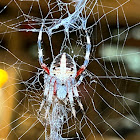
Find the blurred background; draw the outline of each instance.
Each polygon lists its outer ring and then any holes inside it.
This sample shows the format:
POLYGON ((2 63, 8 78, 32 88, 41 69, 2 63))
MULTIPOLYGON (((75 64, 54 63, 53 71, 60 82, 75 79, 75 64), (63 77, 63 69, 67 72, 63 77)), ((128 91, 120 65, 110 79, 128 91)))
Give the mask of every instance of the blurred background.
MULTIPOLYGON (((140 89, 140 10, 140 0, 132 0, 128 1, 124 0, 99 0, 94 9, 92 8, 95 3, 95 1, 87 1, 86 10, 86 14, 90 13, 92 9, 92 13, 88 19, 87 25, 90 29, 91 43, 94 47, 92 50, 88 70, 89 74, 83 83, 80 85, 79 90, 86 99, 81 99, 84 106, 87 110, 87 115, 90 119, 97 127, 103 135, 103 139, 93 126, 91 127, 95 133, 95 138, 92 134, 89 135, 91 131, 85 127, 82 131, 88 140, 100 139, 111 140, 117 140, 121 139, 99 116, 95 111, 94 111, 90 96, 93 97, 96 108, 107 122, 126 140, 136 140, 140 139, 140 89), (95 75, 93 79, 97 82, 93 82, 90 78, 90 73, 95 75), (121 92, 121 98, 112 96, 109 91, 115 95, 120 95, 121 92), (122 115, 111 109, 113 108, 120 112, 122 115), (122 96, 123 96, 131 100, 125 100, 122 96), (109 104, 102 100, 105 99, 109 104), (88 91, 89 95, 85 95, 88 91), (129 119, 124 118, 125 115, 129 119)), ((8 76, 1 71, 0 76, 0 138, 3 139, 13 140, 18 139, 30 139, 34 140, 38 138, 42 135, 43 127, 41 123, 37 123, 36 112, 36 106, 38 107, 41 100, 42 89, 36 87, 41 85, 43 85, 43 78, 40 78, 40 83, 34 81, 34 75, 37 75, 40 71, 40 66, 38 60, 37 44, 38 32, 32 32, 31 29, 38 29, 39 31, 40 26, 37 22, 49 12, 48 1, 52 7, 55 1, 40 0, 38 1, 4 0, 0 0, 0 69, 7 71, 8 76), (34 89, 29 87, 35 85, 34 89), (32 97, 25 98, 30 95, 32 95, 32 97), (33 96, 37 94, 37 98, 33 96), (34 107, 32 110, 32 103, 34 107)), ((60 32, 52 35, 52 43, 54 56, 60 53, 61 46, 64 39, 64 32, 60 32)), ((49 66, 53 59, 51 52, 50 41, 47 34, 43 34, 43 44, 45 62, 49 66)), ((70 37, 74 40, 76 40, 72 50, 75 50, 74 54, 83 55, 81 48, 76 45, 78 37, 75 33, 70 33, 70 37)), ((77 56, 76 61, 79 65, 83 63, 83 59, 77 56)), ((60 18, 60 13, 54 12, 52 17, 60 18)), ((69 9, 71 13, 75 10, 73 4, 69 9)), ((75 137, 74 133, 72 132, 68 135, 75 137)), ((70 1, 61 1, 67 3, 70 1)), ((79 118, 81 117, 81 113, 79 113, 79 118)), ((43 140, 43 136, 39 138, 43 140)))

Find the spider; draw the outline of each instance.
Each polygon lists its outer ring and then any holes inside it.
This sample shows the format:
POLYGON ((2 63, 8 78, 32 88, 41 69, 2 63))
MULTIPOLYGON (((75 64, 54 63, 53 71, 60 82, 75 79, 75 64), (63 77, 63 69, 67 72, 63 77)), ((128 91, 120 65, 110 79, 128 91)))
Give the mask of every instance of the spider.
POLYGON ((49 112, 51 106, 53 101, 53 98, 56 97, 60 100, 62 101, 67 100, 69 101, 71 107, 71 111, 74 117, 76 117, 76 113, 74 105, 74 97, 82 111, 84 112, 84 109, 82 104, 80 100, 78 92, 77 87, 82 82, 83 76, 84 75, 81 75, 86 68, 88 64, 91 47, 90 38, 85 30, 87 42, 86 46, 86 50, 85 59, 83 64, 77 72, 76 63, 74 60, 69 54, 65 53, 66 52, 57 55, 52 62, 50 66, 50 70, 47 66, 43 61, 43 51, 41 47, 43 25, 42 24, 38 37, 38 52, 39 62, 42 68, 45 72, 44 77, 44 89, 43 98, 42 102, 40 106, 39 113, 40 114, 42 109, 44 105, 46 105, 45 114, 45 118, 49 112), (76 79, 79 75, 80 77, 77 83, 76 80, 76 79))

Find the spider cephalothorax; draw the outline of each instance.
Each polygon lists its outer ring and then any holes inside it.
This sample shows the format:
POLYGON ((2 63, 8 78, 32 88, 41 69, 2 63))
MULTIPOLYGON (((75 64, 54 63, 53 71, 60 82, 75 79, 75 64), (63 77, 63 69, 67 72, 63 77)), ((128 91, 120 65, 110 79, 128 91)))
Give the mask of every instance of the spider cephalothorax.
POLYGON ((79 98, 78 89, 77 91, 77 86, 81 83, 83 76, 80 77, 78 81, 79 82, 76 82, 76 78, 84 71, 87 66, 89 61, 90 49, 91 49, 90 38, 87 33, 87 31, 85 31, 86 35, 87 43, 86 47, 86 51, 84 63, 78 71, 77 72, 76 64, 73 58, 68 54, 64 52, 65 53, 58 54, 52 62, 49 69, 43 61, 43 54, 41 46, 42 35, 43 25, 42 26, 39 33, 38 39, 38 43, 39 61, 41 66, 44 70, 45 71, 44 80, 44 93, 43 95, 44 97, 40 106, 39 113, 40 113, 45 103, 46 103, 47 107, 45 110, 46 111, 45 118, 49 112, 50 107, 53 101, 53 98, 54 96, 60 100, 68 100, 70 104, 73 116, 76 117, 76 112, 74 106, 74 97, 83 111, 84 111, 83 106, 79 98))

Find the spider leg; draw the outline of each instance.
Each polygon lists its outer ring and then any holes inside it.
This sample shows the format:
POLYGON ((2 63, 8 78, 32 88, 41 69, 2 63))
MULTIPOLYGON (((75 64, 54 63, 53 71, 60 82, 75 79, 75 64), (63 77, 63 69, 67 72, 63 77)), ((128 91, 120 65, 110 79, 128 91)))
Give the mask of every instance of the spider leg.
POLYGON ((87 66, 89 62, 89 58, 91 47, 90 38, 87 32, 88 31, 84 31, 86 32, 87 39, 86 52, 84 63, 77 72, 76 78, 84 71, 87 66))
POLYGON ((72 87, 71 80, 68 80, 67 83, 67 88, 68 96, 71 107, 73 116, 74 116, 75 119, 76 117, 76 112, 74 106, 74 101, 73 96, 72 87))
POLYGON ((51 78, 49 89, 49 93, 48 98, 46 102, 47 102, 47 107, 45 113, 45 118, 47 118, 47 116, 49 113, 50 107, 52 103, 52 100, 54 92, 54 84, 56 80, 54 79, 56 78, 51 78))
POLYGON ((44 92, 43 99, 40 106, 39 113, 40 114, 43 107, 48 97, 49 87, 51 85, 47 84, 50 83, 51 77, 50 76, 46 79, 48 80, 44 79, 45 83, 45 87, 44 92))
POLYGON ((83 80, 83 79, 85 76, 85 72, 83 72, 75 85, 77 87, 80 85, 83 80))
POLYGON ((84 112, 84 110, 83 106, 79 97, 78 91, 76 85, 74 85, 74 81, 73 79, 72 84, 73 84, 72 89, 75 97, 77 101, 80 108, 81 108, 82 112, 84 112))
POLYGON ((47 74, 50 74, 49 70, 45 63, 43 63, 43 49, 41 47, 42 33, 43 28, 44 24, 43 22, 39 32, 38 39, 38 43, 37 41, 38 45, 38 52, 39 62, 41 66, 45 71, 47 74))
POLYGON ((79 106, 80 106, 81 110, 84 111, 84 110, 83 106, 79 97, 78 91, 76 86, 73 86, 73 92, 77 101, 79 106))

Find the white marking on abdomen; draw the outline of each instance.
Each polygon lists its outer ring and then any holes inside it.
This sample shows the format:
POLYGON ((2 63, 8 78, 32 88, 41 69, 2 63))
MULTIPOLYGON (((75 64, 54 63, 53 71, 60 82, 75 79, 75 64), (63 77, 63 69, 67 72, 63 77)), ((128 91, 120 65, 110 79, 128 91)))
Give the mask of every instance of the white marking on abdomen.
POLYGON ((60 61, 60 73, 63 75, 67 74, 66 73, 66 53, 63 53, 61 58, 60 61))

